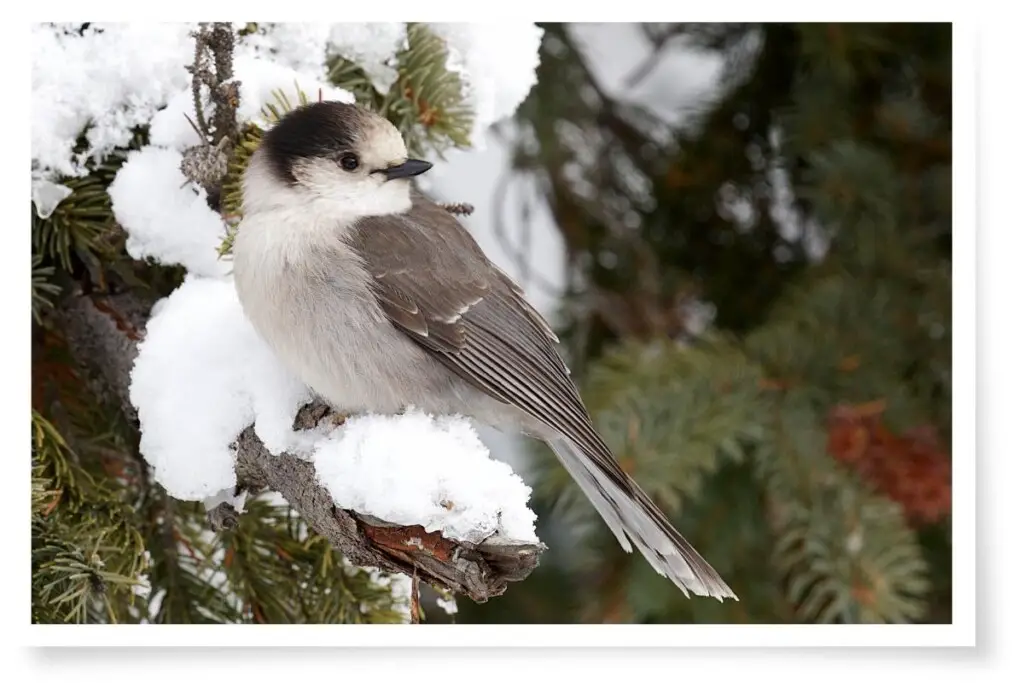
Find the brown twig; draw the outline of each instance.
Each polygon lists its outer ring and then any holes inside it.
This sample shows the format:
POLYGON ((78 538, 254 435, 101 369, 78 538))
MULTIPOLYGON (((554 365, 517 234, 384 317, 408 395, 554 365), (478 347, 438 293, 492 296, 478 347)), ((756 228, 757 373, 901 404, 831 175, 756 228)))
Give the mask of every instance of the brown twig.
POLYGON ((416 624, 420 624, 420 608, 419 583, 417 571, 415 567, 411 579, 410 615, 410 622, 416 624))
POLYGON ((440 206, 453 215, 463 215, 467 216, 470 215, 475 211, 474 207, 470 204, 462 202, 456 203, 442 203, 440 206))
POLYGON ((195 121, 193 126, 202 139, 202 143, 185 150, 180 168, 184 176, 202 186, 206 190, 210 207, 219 211, 221 189, 229 166, 231 153, 239 137, 237 115, 240 93, 240 82, 233 80, 233 53, 235 38, 229 22, 216 22, 211 25, 201 22, 199 30, 193 33, 196 48, 193 63, 188 69, 192 76, 192 90, 195 121), (207 121, 203 99, 204 87, 214 107, 212 121, 207 121))
MULTIPOLYGON (((514 176, 515 170, 506 170, 497 182, 493 191, 494 201, 494 208, 492 212, 493 231, 500 247, 508 256, 514 260, 518 270, 518 279, 524 288, 534 285, 546 294, 556 298, 562 296, 562 290, 544 276, 531 267, 527 254, 529 247, 528 243, 520 246, 514 245, 507 232, 504 216, 504 211, 508 194, 514 176)), ((523 224, 524 234, 528 242, 531 227, 523 224)))
POLYGON ((205 80, 204 76, 208 70, 206 44, 196 36, 195 45, 194 60, 192 65, 185 68, 192 74, 191 88, 193 99, 193 109, 195 113, 195 122, 192 127, 204 141, 209 142, 210 132, 205 116, 202 95, 202 86, 205 80))

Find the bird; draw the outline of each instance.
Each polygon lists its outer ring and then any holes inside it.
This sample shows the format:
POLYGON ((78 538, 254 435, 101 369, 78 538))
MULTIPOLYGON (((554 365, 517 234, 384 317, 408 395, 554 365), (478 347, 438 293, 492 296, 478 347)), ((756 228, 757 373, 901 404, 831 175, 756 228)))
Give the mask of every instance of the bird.
POLYGON ((232 252, 234 285, 245 316, 281 362, 334 410, 344 413, 400 414, 411 405, 432 414, 466 416, 486 426, 544 441, 585 495, 626 553, 635 545, 656 573, 671 580, 685 596, 739 599, 718 573, 673 526, 664 513, 621 467, 594 424, 558 348, 559 338, 541 314, 529 303, 522 287, 493 263, 458 218, 417 188, 414 179, 432 168, 430 161, 411 158, 401 133, 388 119, 359 104, 322 100, 292 108, 264 132, 242 175, 241 213, 232 252))

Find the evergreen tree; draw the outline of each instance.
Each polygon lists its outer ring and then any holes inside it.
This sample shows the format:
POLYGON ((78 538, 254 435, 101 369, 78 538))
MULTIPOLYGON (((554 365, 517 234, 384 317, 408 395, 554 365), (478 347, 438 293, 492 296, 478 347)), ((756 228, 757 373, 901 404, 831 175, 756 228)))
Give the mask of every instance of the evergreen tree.
POLYGON ((725 86, 692 126, 668 129, 641 106, 624 104, 603 91, 570 28, 547 24, 537 85, 517 112, 526 133, 517 145, 516 166, 539 178, 567 248, 572 290, 564 300, 562 340, 573 352, 574 375, 612 451, 734 589, 740 601, 686 600, 634 555, 625 555, 546 452, 534 460, 543 536, 573 535, 572 553, 551 552, 515 599, 462 609, 460 620, 552 622, 950 622, 951 257, 951 26, 923 24, 657 25, 642 27, 654 46, 680 37, 726 58, 725 86), (715 316, 708 328, 693 324, 693 313, 710 304, 715 316))

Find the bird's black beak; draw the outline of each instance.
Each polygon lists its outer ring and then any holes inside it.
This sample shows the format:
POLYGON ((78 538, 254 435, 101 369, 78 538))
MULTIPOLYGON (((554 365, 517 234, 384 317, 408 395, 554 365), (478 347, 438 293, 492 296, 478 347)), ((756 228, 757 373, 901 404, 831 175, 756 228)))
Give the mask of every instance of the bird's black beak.
POLYGON ((416 176, 428 171, 432 167, 432 163, 426 161, 415 159, 408 159, 402 163, 383 169, 381 172, 385 174, 387 180, 391 180, 416 176))

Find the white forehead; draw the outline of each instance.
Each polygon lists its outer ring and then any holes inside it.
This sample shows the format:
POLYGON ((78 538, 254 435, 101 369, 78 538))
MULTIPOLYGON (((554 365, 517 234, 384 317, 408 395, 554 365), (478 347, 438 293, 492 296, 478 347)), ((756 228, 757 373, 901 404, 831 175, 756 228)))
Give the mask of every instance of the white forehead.
POLYGON ((408 151, 401 135, 394 125, 382 117, 375 116, 365 119, 357 143, 364 160, 376 168, 383 168, 390 164, 399 163, 407 159, 408 151))

